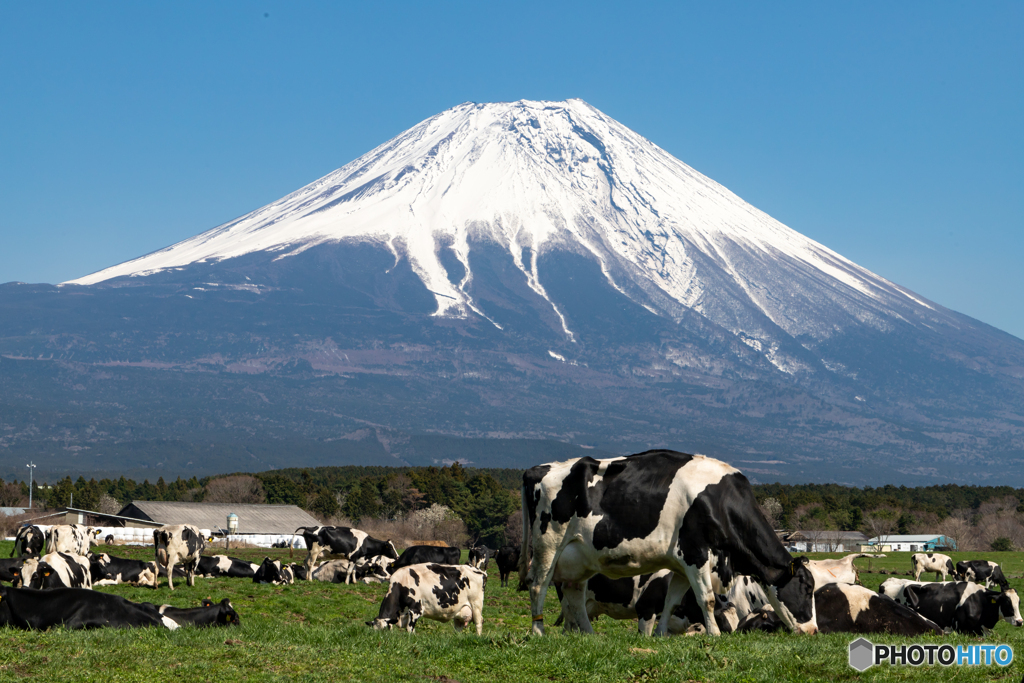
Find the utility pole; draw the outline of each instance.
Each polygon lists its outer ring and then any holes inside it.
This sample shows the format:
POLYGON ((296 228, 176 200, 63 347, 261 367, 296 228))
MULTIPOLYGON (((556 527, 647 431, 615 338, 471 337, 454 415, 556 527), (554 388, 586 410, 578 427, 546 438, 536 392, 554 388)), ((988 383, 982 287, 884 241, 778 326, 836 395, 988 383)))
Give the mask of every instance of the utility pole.
POLYGON ((29 498, 29 508, 32 509, 33 487, 33 471, 36 466, 33 462, 29 461, 31 462, 25 466, 29 468, 30 474, 30 480, 29 487, 30 491, 29 498))

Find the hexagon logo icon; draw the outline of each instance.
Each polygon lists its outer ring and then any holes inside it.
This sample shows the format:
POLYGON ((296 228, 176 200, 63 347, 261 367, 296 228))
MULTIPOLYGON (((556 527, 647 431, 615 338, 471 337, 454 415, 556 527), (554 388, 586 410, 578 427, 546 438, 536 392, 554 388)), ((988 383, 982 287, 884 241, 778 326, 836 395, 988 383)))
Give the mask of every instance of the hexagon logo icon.
POLYGON ((865 671, 873 665, 873 661, 874 647, 872 643, 864 638, 859 638, 849 644, 849 665, 853 668, 861 672, 865 671))

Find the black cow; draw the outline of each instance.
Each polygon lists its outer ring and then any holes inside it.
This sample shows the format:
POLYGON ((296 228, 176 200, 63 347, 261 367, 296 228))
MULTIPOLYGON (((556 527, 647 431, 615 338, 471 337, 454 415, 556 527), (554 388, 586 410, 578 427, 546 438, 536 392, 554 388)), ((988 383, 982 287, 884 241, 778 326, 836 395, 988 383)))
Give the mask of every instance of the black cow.
POLYGON ((509 575, 518 566, 520 553, 520 547, 511 545, 506 545, 499 549, 495 557, 499 571, 500 579, 500 585, 507 588, 509 575))
POLYGON ((455 565, 459 563, 462 551, 458 548, 415 545, 405 549, 390 568, 392 574, 400 568, 417 564, 432 563, 446 565, 455 565))
POLYGON ((202 606, 193 608, 178 608, 168 605, 157 606, 149 603, 142 603, 149 608, 155 610, 159 615, 169 618, 180 626, 190 625, 199 627, 222 626, 241 626, 239 616, 227 598, 218 603, 214 603, 208 599, 202 600, 202 606))
MULTIPOLYGON (((307 547, 306 572, 308 580, 312 580, 312 574, 320 555, 334 559, 347 559, 354 563, 360 559, 382 555, 391 559, 398 559, 398 554, 391 540, 380 541, 359 530, 346 527, 299 527, 295 533, 301 532, 307 547)), ((347 584, 352 579, 351 575, 345 579, 347 584)))
POLYGON ((265 559, 255 572, 253 578, 253 583, 264 583, 278 585, 293 584, 295 579, 294 575, 289 567, 285 565, 279 560, 271 560, 268 556, 265 559))
POLYGON ((123 583, 139 586, 155 586, 158 570, 155 561, 147 562, 140 560, 121 558, 104 553, 94 553, 89 555, 91 575, 93 585, 115 585, 123 583))
POLYGON ((923 615, 883 594, 877 593, 865 587, 849 584, 828 584, 815 591, 815 599, 817 622, 820 633, 846 632, 851 633, 887 633, 895 635, 912 636, 927 634, 941 635, 944 631, 941 627, 923 615))
POLYGON ((388 591, 380 607, 378 618, 366 624, 377 630, 390 629, 396 626, 414 632, 417 620, 423 617, 444 622, 452 621, 457 632, 471 621, 475 624, 477 635, 482 635, 482 613, 486 575, 483 571, 467 565, 418 564, 397 569, 391 577, 388 591))
POLYGON ((88 629, 106 627, 124 628, 143 627, 165 627, 173 630, 179 626, 169 618, 164 617, 138 604, 116 595, 78 588, 61 588, 50 590, 19 589, 0 586, 0 624, 22 629, 47 629, 60 626, 70 629, 88 629))
POLYGON ((32 525, 25 525, 20 528, 16 535, 14 545, 10 557, 39 557, 42 553, 45 541, 45 535, 39 527, 32 525))
POLYGON ((0 559, 0 581, 5 581, 14 584, 20 580, 20 571, 24 561, 20 558, 8 559, 0 559))
MULTIPOLYGON (((667 632, 669 616, 691 586, 706 617, 715 610, 713 571, 726 586, 735 574, 747 574, 765 584, 773 607, 793 631, 815 633, 813 579, 805 558, 792 559, 759 509, 747 478, 726 463, 702 456, 659 450, 599 461, 588 457, 534 467, 523 474, 523 539, 520 560, 520 580, 530 587, 534 633, 543 635, 543 609, 549 582, 563 582, 566 626, 592 632, 585 608, 586 581, 597 572, 618 578, 668 569, 674 571, 658 628, 659 635, 667 632), (528 564, 530 543, 533 547, 533 562, 528 564)), ((711 619, 709 634, 718 635, 718 625, 711 619)))
POLYGON ((467 564, 476 568, 486 571, 488 563, 493 551, 485 546, 480 546, 469 549, 467 564))
POLYGON ((1010 586, 999 565, 995 562, 980 560, 958 561, 955 568, 958 581, 970 581, 984 585, 988 589, 992 583, 998 584, 1002 591, 1010 590, 1010 586))
POLYGON ((1011 589, 1001 592, 990 591, 975 583, 969 582, 933 582, 904 585, 899 601, 904 603, 926 618, 934 622, 944 629, 950 628, 954 631, 978 636, 983 635, 986 629, 991 630, 1001 618, 1016 626, 1024 625, 1019 609, 1019 598, 1015 590, 1011 589))
POLYGON ((197 575, 209 578, 226 577, 231 578, 252 578, 259 565, 243 560, 222 555, 200 557, 197 569, 197 575))

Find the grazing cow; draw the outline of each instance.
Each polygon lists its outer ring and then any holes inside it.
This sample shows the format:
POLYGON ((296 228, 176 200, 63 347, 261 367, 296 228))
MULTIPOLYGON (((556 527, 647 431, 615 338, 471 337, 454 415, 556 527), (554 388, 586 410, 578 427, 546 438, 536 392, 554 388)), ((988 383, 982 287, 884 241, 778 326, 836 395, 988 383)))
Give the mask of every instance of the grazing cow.
POLYGON ((1009 589, 1002 592, 991 591, 973 582, 930 582, 916 585, 906 585, 903 589, 903 599, 907 605, 942 628, 978 636, 994 627, 1000 618, 1015 626, 1024 625, 1019 609, 1019 598, 1015 590, 1009 589))
MULTIPOLYGON (((301 532, 308 551, 306 562, 306 572, 308 580, 312 580, 312 574, 321 555, 335 559, 347 559, 354 562, 360 559, 382 555, 391 559, 398 559, 398 553, 391 541, 380 541, 359 530, 345 527, 299 527, 295 533, 301 532)), ((352 574, 346 577, 346 583, 350 582, 352 574)))
POLYGON ((993 582, 999 585, 1002 591, 1010 590, 1010 586, 999 565, 994 562, 981 560, 959 561, 955 566, 957 577, 960 581, 970 581, 984 585, 988 589, 993 582))
POLYGON ((208 599, 202 600, 200 607, 190 608, 178 608, 168 605, 155 606, 148 603, 143 603, 154 610, 160 615, 172 619, 178 626, 185 626, 190 625, 200 627, 220 626, 221 627, 241 625, 239 616, 227 598, 218 603, 214 603, 208 599))
POLYGON ((158 574, 157 564, 153 561, 148 562, 112 556, 106 553, 96 554, 89 555, 92 580, 93 586, 106 585, 115 585, 123 583, 138 586, 150 586, 155 587, 158 574))
POLYGON ((916 553, 911 556, 912 565, 912 569, 915 581, 920 581, 921 574, 925 572, 934 572, 936 581, 946 581, 948 575, 955 575, 956 571, 951 558, 947 555, 935 553, 916 553))
POLYGON ((366 623, 377 630, 388 629, 397 626, 410 632, 414 631, 416 623, 421 617, 444 622, 452 621, 457 632, 471 621, 475 624, 477 635, 482 635, 484 592, 486 573, 469 565, 443 565, 430 563, 413 565, 396 570, 391 577, 388 591, 381 605, 377 619, 366 623))
POLYGON ((499 572, 501 587, 507 587, 509 575, 517 566, 519 562, 520 550, 519 546, 506 545, 499 549, 495 557, 499 572))
POLYGON ((101 529, 95 529, 77 524, 69 525, 54 525, 46 532, 47 548, 48 553, 58 552, 83 556, 88 556, 91 546, 97 544, 96 538, 101 533, 101 529))
POLYGON ((5 558, 0 560, 0 581, 5 581, 13 584, 19 581, 20 577, 20 571, 25 561, 20 558, 9 559, 5 558))
MULTIPOLYGON (((550 581, 562 582, 566 597, 566 624, 592 633, 585 609, 586 580, 600 572, 614 579, 668 569, 674 571, 658 628, 659 635, 667 632, 669 617, 689 586, 693 588, 706 618, 714 612, 712 573, 716 571, 723 584, 730 583, 734 574, 748 574, 768 585, 769 599, 791 630, 815 633, 813 591, 814 579, 807 567, 807 558, 792 559, 757 506, 748 480, 730 465, 704 456, 657 450, 626 457, 598 460, 588 457, 534 467, 523 474, 523 537, 519 571, 521 583, 529 585, 534 634, 543 635, 543 606, 550 581), (528 565, 532 541, 533 561, 528 565)), ((720 631, 712 618, 708 632, 716 636, 720 631)))
POLYGON ((26 587, 35 589, 72 588, 83 588, 92 590, 92 582, 90 562, 87 557, 65 553, 51 552, 38 559, 30 559, 25 561, 21 571, 21 584, 26 587))
POLYGON ((815 593, 817 624, 821 633, 887 633, 895 635, 912 636, 927 634, 943 634, 942 628, 924 616, 886 596, 857 585, 832 583, 817 589, 815 593))
POLYGON ((485 546, 478 546, 470 549, 468 554, 467 565, 486 571, 489 560, 494 552, 485 546))
POLYGON ((32 525, 25 525, 20 528, 16 535, 13 548, 10 557, 37 557, 41 555, 43 550, 46 537, 39 527, 32 525))
POLYGON ((809 560, 808 567, 815 579, 815 590, 827 584, 837 583, 854 584, 859 583, 859 577, 854 563, 855 559, 863 557, 878 558, 885 558, 884 554, 853 553, 839 559, 809 560))
POLYGON ((231 578, 252 578, 260 565, 246 561, 222 555, 200 557, 197 568, 197 575, 208 578, 226 577, 231 578))
POLYGON ((164 627, 172 630, 179 627, 174 621, 136 603, 131 602, 120 596, 76 588, 61 588, 43 591, 30 589, 19 589, 0 586, 0 624, 22 629, 45 629, 60 627, 71 629, 155 627, 164 627))
MULTIPOLYGON (((154 531, 154 539, 157 567, 163 567, 167 572, 168 585, 173 591, 173 570, 176 564, 181 563, 185 573, 187 586, 195 586, 195 575, 199 559, 206 546, 207 541, 212 542, 212 537, 205 539, 194 525, 183 524, 164 526, 154 531)), ((159 586, 159 576, 154 581, 154 589, 159 586)))
POLYGON ((115 539, 113 535, 114 534, 109 534, 105 537, 104 544, 109 546, 114 544, 115 539))
POLYGON ((391 572, 407 566, 430 563, 452 565, 458 564, 462 553, 459 548, 416 545, 406 548, 391 566, 391 572))
POLYGON ((265 559, 255 572, 252 579, 254 583, 263 583, 277 585, 293 584, 295 579, 294 574, 289 566, 283 565, 280 560, 271 560, 268 556, 265 559))

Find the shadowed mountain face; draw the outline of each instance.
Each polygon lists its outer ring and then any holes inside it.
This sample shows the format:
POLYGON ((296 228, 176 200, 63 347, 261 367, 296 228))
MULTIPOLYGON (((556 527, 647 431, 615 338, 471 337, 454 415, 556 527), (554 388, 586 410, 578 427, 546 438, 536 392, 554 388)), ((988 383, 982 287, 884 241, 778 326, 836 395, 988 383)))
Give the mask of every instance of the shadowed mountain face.
POLYGON ((464 105, 442 113, 310 186, 228 224, 153 254, 64 285, 0 285, 0 477, 19 476, 28 456, 50 471, 170 475, 324 464, 427 464, 457 459, 483 466, 525 467, 547 460, 664 446, 721 457, 758 480, 928 484, 947 481, 1024 484, 1016 466, 1024 449, 1024 342, 924 299, 851 263, 778 223, 583 102, 464 105))

